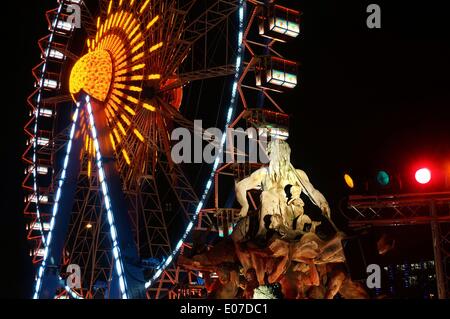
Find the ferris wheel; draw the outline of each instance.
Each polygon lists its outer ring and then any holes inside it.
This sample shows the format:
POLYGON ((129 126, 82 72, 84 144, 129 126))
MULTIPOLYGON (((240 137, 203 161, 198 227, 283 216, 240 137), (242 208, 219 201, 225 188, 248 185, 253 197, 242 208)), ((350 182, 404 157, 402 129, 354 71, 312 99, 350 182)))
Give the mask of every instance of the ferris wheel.
MULTIPOLYGON (((27 192, 24 213, 30 219, 27 228, 32 248, 30 254, 36 267, 33 298, 170 298, 171 289, 184 281, 191 282, 197 274, 179 269, 174 262, 177 255, 192 247, 192 230, 197 229, 219 229, 217 221, 223 219, 216 199, 215 209, 208 209, 211 191, 217 183, 218 174, 225 171, 218 159, 211 165, 177 164, 171 159, 171 131, 178 126, 194 131, 194 118, 225 129, 240 119, 253 123, 261 123, 260 119, 287 117, 268 92, 281 92, 296 85, 295 65, 278 55, 258 57, 247 40, 250 27, 265 5, 256 1, 237 1, 109 0, 90 1, 59 0, 56 8, 46 13, 50 34, 39 40, 42 62, 32 70, 36 80, 36 89, 28 100, 32 110, 25 131, 29 136, 28 145, 23 157, 27 165, 24 187, 27 192), (252 88, 244 82, 250 71, 257 72, 256 87, 275 107, 277 111, 249 111, 243 90, 252 88), (240 97, 245 111, 233 122, 240 97), (247 62, 243 51, 246 47, 250 52, 247 62), (247 14, 247 4, 252 5, 252 14, 247 14)), ((298 32, 298 24, 289 29, 285 9, 275 9, 283 13, 284 25, 279 23, 268 27, 265 36, 269 37, 272 29, 281 36, 265 45, 273 53, 273 41, 285 42, 286 32, 298 32)))

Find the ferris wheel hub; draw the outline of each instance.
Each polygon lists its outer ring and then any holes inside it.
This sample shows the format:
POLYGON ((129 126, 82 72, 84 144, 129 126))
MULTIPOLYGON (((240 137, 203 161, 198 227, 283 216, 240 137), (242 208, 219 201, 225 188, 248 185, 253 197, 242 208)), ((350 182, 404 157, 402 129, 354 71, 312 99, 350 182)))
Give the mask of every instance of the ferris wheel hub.
POLYGON ((98 100, 104 102, 108 95, 112 81, 113 75, 113 64, 111 56, 107 50, 99 49, 88 53, 83 56, 77 61, 72 69, 70 76, 69 89, 75 101, 75 95, 83 91, 98 100))

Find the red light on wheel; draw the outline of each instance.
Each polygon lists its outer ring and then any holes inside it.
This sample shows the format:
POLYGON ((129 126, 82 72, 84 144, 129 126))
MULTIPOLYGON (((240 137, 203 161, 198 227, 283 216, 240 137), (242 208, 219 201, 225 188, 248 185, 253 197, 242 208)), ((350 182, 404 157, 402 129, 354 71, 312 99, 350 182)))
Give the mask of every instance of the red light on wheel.
POLYGON ((415 178, 418 183, 422 184, 426 184, 430 182, 431 178, 431 171, 427 168, 420 168, 422 169, 417 170, 415 174, 415 178))

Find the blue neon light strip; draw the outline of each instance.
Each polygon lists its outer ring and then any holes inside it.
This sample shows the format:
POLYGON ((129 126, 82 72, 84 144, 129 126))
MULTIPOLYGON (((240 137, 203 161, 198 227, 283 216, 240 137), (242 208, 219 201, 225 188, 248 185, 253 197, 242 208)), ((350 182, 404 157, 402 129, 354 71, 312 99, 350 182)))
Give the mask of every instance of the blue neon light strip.
POLYGON ((61 197, 62 187, 64 183, 66 177, 66 173, 67 169, 69 156, 72 148, 72 143, 75 132, 76 124, 78 120, 79 116, 79 111, 80 103, 77 103, 77 107, 73 116, 72 120, 72 124, 70 132, 69 141, 67 145, 62 172, 59 180, 56 194, 55 199, 53 206, 52 215, 50 225, 50 229, 45 242, 44 256, 41 264, 38 271, 37 276, 35 287, 35 291, 33 299, 38 299, 42 283, 41 281, 45 269, 50 245, 52 237, 52 233, 55 225, 58 209, 59 201, 61 197))
MULTIPOLYGON (((194 225, 194 223, 200 212, 209 193, 215 173, 220 163, 220 159, 222 154, 226 139, 226 133, 222 137, 220 150, 218 155, 215 160, 209 179, 205 186, 202 196, 196 208, 193 220, 188 225, 182 237, 176 246, 175 249, 170 256, 166 259, 164 263, 153 276, 145 285, 145 289, 149 287, 160 277, 163 272, 170 264, 175 256, 179 251, 194 225)), ((230 125, 236 102, 237 86, 240 74, 242 64, 243 46, 242 42, 243 38, 244 22, 244 1, 240 0, 239 5, 239 22, 238 45, 238 49, 236 63, 236 72, 232 89, 232 93, 227 115, 225 129, 230 125)))
POLYGON ((107 217, 110 228, 110 234, 112 242, 113 250, 113 255, 115 263, 115 267, 119 280, 119 285, 122 296, 122 299, 128 299, 127 288, 126 282, 123 273, 123 266, 121 256, 120 248, 118 247, 117 236, 117 231, 114 220, 112 209, 110 205, 111 201, 109 196, 108 187, 106 183, 100 150, 99 145, 97 133, 93 116, 92 112, 92 108, 89 96, 86 96, 86 104, 89 118, 89 122, 91 130, 91 135, 93 139, 96 153, 96 162, 98 170, 99 180, 101 184, 102 193, 103 193, 104 204, 107 211, 107 217))

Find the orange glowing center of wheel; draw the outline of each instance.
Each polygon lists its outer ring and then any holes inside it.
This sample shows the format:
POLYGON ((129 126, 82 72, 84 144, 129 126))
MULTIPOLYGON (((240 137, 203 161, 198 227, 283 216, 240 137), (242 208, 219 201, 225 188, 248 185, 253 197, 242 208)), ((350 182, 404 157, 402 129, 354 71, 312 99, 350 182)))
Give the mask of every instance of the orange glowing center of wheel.
POLYGON ((83 91, 98 100, 104 102, 108 95, 112 81, 113 65, 110 54, 106 50, 98 49, 83 56, 76 62, 71 72, 69 85, 69 89, 72 96, 75 99, 74 95, 83 91))

